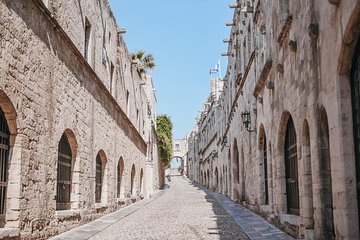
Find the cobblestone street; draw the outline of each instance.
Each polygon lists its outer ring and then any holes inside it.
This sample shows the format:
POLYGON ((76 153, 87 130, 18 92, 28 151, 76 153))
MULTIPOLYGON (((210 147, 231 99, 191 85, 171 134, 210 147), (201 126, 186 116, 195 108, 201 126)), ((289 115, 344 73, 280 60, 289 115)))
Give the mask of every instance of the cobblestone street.
POLYGON ((169 187, 166 191, 164 195, 112 225, 103 231, 95 235, 90 239, 94 240, 113 239, 248 239, 241 229, 233 219, 219 204, 211 195, 207 194, 202 190, 192 185, 187 181, 180 177, 172 177, 172 181, 168 183, 169 187))

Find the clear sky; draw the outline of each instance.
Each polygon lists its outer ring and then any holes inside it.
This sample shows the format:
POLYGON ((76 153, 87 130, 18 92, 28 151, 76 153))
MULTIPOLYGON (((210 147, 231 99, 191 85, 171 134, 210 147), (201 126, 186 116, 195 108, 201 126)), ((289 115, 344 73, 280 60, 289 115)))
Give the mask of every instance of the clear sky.
MULTIPOLYGON (((236 1, 224 0, 108 0, 115 16, 119 27, 125 27, 127 32, 124 36, 129 51, 143 50, 147 53, 153 54, 157 67, 152 73, 154 83, 156 89, 158 114, 166 114, 170 116, 174 125, 173 138, 182 138, 193 129, 198 112, 209 95, 210 89, 210 79, 209 70, 214 67, 220 57, 221 52, 227 51, 227 44, 223 43, 221 39, 229 37, 230 27, 225 26, 225 22, 231 21, 234 11, 227 6, 231 3, 236 1)), ((221 63, 222 75, 224 75, 227 59, 221 56, 221 63)))

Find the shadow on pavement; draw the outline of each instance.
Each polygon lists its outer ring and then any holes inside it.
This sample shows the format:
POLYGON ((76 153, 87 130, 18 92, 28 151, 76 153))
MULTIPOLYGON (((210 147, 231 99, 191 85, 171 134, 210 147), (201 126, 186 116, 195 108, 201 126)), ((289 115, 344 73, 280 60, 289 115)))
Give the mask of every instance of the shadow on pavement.
POLYGON ((198 190, 202 191, 206 194, 205 198, 207 202, 211 203, 214 215, 213 217, 217 224, 217 228, 209 228, 208 235, 218 235, 220 240, 242 240, 249 239, 248 237, 241 228, 231 216, 227 212, 215 198, 210 194, 208 190, 204 188, 196 182, 189 183, 198 190))

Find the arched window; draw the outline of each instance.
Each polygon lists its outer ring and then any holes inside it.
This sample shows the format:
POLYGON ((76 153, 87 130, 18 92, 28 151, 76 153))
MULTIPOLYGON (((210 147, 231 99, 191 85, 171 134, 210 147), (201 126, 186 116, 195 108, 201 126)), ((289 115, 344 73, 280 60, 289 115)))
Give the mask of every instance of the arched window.
POLYGON ((68 210, 71 206, 70 197, 72 181, 72 154, 70 146, 66 134, 63 134, 58 145, 58 156, 57 179, 57 184, 56 207, 57 210, 68 210))
POLYGON ((131 195, 133 195, 134 191, 134 184, 136 169, 135 170, 135 166, 133 163, 131 171, 131 195))
POLYGON ((96 181, 95 197, 95 201, 96 203, 100 203, 101 202, 102 186, 103 173, 102 168, 103 170, 102 162, 101 158, 99 153, 98 152, 96 159, 96 177, 95 175, 96 180, 95 183, 96 181))
POLYGON ((6 205, 7 177, 8 161, 10 144, 9 137, 10 139, 10 134, 7 122, 4 113, 0 107, 0 227, 3 227, 5 224, 5 209, 6 205))
POLYGON ((121 196, 121 188, 122 180, 124 169, 124 162, 122 158, 121 157, 118 164, 117 173, 117 198, 120 198, 121 196))
POLYGON ((297 151, 296 132, 292 118, 289 116, 286 130, 285 141, 285 172, 286 184, 287 206, 287 211, 291 214, 295 214, 299 215, 299 198, 298 175, 297 151))

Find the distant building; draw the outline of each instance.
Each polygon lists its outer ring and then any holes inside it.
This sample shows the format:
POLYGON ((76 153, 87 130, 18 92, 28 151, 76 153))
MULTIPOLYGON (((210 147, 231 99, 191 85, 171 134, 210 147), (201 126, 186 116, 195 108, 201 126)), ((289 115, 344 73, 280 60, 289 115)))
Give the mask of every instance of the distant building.
POLYGON ((44 239, 114 211, 123 206, 150 196, 160 187, 159 166, 155 128, 156 102, 151 77, 139 78, 136 71, 136 64, 132 62, 122 36, 123 30, 119 29, 106 0, 84 1, 36 0, 32 1, 6 0, 0 2, 0 179, 0 236, 9 239, 44 239))
POLYGON ((233 21, 228 24, 231 28, 228 49, 224 55, 228 55, 228 65, 221 94, 217 97, 209 97, 193 131, 189 136, 188 165, 190 177, 211 189, 218 191, 258 213, 270 222, 277 225, 296 238, 305 239, 359 239, 360 169, 360 140, 359 47, 360 1, 333 1, 310 1, 269 0, 247 1, 240 0, 233 4, 234 10, 233 21))

